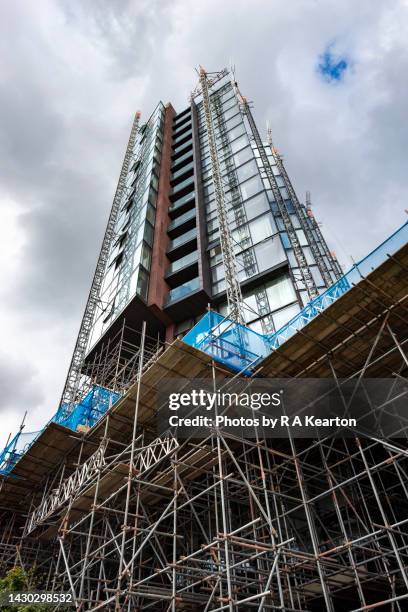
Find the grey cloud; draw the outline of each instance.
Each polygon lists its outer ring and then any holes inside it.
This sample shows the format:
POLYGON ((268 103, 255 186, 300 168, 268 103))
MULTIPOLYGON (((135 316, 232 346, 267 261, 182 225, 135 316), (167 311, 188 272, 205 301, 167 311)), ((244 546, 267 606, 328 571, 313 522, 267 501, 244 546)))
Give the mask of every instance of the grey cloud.
POLYGON ((44 395, 41 389, 38 374, 32 364, 23 357, 16 359, 9 358, 11 356, 0 351, 0 384, 1 394, 0 413, 13 412, 22 416, 25 410, 34 410, 40 405, 44 398, 44 395))

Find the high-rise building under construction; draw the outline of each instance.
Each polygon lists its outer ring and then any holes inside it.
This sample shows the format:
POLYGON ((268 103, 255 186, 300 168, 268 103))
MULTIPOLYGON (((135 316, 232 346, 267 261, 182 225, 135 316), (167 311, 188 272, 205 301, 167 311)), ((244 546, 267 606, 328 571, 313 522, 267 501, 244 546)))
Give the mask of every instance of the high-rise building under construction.
MULTIPOLYGON (((189 330, 209 306, 224 314, 228 314, 228 304, 220 227, 212 160, 202 94, 198 91, 187 108, 177 114, 171 104, 164 105, 160 102, 146 122, 139 126, 125 165, 124 187, 120 204, 113 211, 105 271, 98 290, 99 299, 90 331, 88 349, 95 355, 126 319, 131 327, 140 329, 141 321, 146 320, 148 334, 170 340, 189 330)), ((228 72, 216 74, 210 83, 210 110, 225 206, 235 266, 234 273, 241 287, 243 301, 242 316, 247 326, 262 333, 270 333, 280 328, 308 302, 338 279, 341 271, 335 258, 329 250, 310 209, 299 202, 279 154, 270 142, 262 142, 247 102, 239 93, 228 72)))
POLYGON ((0 454, 0 572, 17 564, 27 571, 27 586, 70 595, 76 610, 242 612, 253 610, 356 612, 378 608, 402 612, 408 599, 408 492, 406 483, 408 452, 405 421, 391 440, 382 429, 406 397, 408 365, 408 223, 404 225, 367 256, 344 273, 326 243, 310 208, 310 197, 300 203, 270 133, 261 138, 248 101, 229 72, 209 73, 202 69, 188 108, 179 113, 161 102, 144 124, 136 113, 87 303, 58 410, 41 431, 28 433, 22 426, 0 454), (211 425, 182 437, 170 428, 157 427, 166 409, 162 388, 188 389, 192 378, 216 391, 254 388, 271 377, 295 383, 297 401, 309 406, 301 379, 324 379, 344 398, 346 388, 366 399, 364 405, 378 427, 378 435, 343 430, 302 439, 290 433, 274 438, 254 424, 249 435, 211 425), (387 393, 374 401, 364 384, 366 379, 391 379, 387 393))

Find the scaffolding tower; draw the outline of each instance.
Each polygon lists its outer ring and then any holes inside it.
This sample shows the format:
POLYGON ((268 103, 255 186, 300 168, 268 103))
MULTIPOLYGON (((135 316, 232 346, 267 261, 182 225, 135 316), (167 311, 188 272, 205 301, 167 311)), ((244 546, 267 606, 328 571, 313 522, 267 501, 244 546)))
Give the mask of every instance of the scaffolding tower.
MULTIPOLYGON (((82 434, 51 424, 39 441, 16 463, 11 477, 2 480, 0 563, 4 569, 16 563, 26 568, 36 567, 43 577, 43 588, 72 593, 77 610, 129 610, 228 612, 256 610, 321 611, 405 610, 408 597, 408 501, 407 478, 408 442, 405 427, 398 439, 328 436, 321 439, 264 439, 256 427, 249 438, 238 437, 225 430, 209 430, 204 438, 177 439, 171 432, 156 432, 157 394, 163 380, 205 379, 217 390, 229 390, 238 376, 232 368, 178 339, 155 350, 143 327, 140 340, 128 354, 129 368, 123 363, 115 368, 110 354, 111 384, 120 387, 125 371, 131 372, 123 396, 94 427, 82 434)), ((335 385, 345 380, 363 381, 365 377, 389 377, 404 381, 408 372, 408 288, 407 284, 408 246, 392 251, 386 243, 387 258, 353 285, 298 333, 267 355, 246 378, 248 386, 259 377, 330 378, 335 385)), ((395 385, 383 404, 388 407, 401 398, 401 386, 395 385)), ((99 356, 99 368, 103 370, 104 360, 99 356)))

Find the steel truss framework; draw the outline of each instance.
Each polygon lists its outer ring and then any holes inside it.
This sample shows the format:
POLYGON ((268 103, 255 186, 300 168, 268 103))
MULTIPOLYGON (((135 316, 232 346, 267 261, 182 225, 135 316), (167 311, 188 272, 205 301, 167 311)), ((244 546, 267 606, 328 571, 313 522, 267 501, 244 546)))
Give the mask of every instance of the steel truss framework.
MULTIPOLYGON (((206 440, 175 440, 171 435, 155 437, 149 424, 141 425, 139 412, 149 343, 143 330, 137 350, 138 366, 132 387, 133 417, 119 435, 114 433, 109 412, 92 456, 83 461, 80 450, 69 474, 61 469, 55 480, 44 487, 37 505, 25 516, 24 537, 16 536, 20 518, 4 511, 0 558, 4 568, 16 563, 29 567, 35 565, 44 575, 44 588, 73 592, 78 610, 200 610, 204 611, 239 610, 361 610, 382 609, 404 611, 408 594, 408 487, 408 448, 405 431, 397 441, 368 438, 326 438, 322 440, 266 440, 258 438, 242 440, 223 432, 210 432, 206 440)), ((353 336, 359 344, 359 367, 352 368, 347 360, 348 377, 361 380, 373 372, 389 376, 390 355, 395 378, 405 378, 408 367, 408 335, 402 315, 407 315, 407 296, 387 308, 382 287, 376 287, 376 299, 385 307, 353 336)), ((339 346, 335 346, 323 356, 335 382, 344 375, 338 359, 339 346)), ((219 388, 221 377, 217 364, 208 362, 215 389, 219 388)))
POLYGON ((121 204, 128 191, 126 182, 134 155, 137 136, 139 130, 140 112, 137 112, 134 118, 124 158, 107 225, 90 290, 68 372, 61 399, 60 405, 65 407, 67 414, 72 410, 72 406, 78 398, 79 387, 83 384, 82 375, 82 369, 88 345, 94 317, 100 302, 100 292, 112 242, 115 234, 115 227, 120 211, 121 204))

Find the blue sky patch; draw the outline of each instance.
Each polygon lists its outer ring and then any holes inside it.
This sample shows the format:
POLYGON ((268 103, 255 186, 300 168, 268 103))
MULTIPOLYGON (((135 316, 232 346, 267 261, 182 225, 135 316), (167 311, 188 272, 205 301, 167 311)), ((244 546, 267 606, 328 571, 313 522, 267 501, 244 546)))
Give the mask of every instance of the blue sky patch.
POLYGON ((349 65, 348 60, 344 57, 336 55, 332 52, 331 46, 328 46, 323 54, 319 55, 319 61, 317 69, 321 76, 328 82, 338 82, 342 80, 343 76, 349 65))

